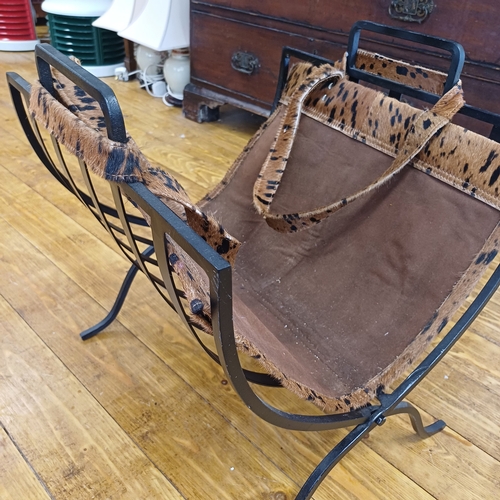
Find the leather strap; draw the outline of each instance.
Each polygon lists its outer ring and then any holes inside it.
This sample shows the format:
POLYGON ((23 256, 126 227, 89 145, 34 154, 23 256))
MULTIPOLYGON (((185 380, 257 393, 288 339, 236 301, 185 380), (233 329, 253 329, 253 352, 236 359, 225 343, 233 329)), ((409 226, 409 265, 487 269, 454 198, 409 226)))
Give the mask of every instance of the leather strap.
POLYGON ((271 213, 270 208, 286 168, 297 133, 303 104, 313 89, 320 85, 332 87, 345 77, 343 72, 331 66, 326 65, 313 69, 310 75, 292 96, 280 124, 279 130, 272 147, 264 163, 254 187, 254 204, 258 212, 264 216, 268 225, 279 232, 294 232, 306 229, 320 222, 353 201, 386 183, 406 166, 422 149, 435 134, 446 125, 464 104, 460 82, 440 99, 433 108, 422 112, 410 128, 407 139, 389 168, 378 178, 365 188, 325 206, 306 212, 279 214, 271 213))

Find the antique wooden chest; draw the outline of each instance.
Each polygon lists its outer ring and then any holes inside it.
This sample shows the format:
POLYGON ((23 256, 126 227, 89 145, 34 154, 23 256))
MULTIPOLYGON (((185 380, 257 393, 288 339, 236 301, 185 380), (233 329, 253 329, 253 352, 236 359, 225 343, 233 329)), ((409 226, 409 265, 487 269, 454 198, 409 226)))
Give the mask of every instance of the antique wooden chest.
MULTIPOLYGON (((464 87, 467 103, 500 113, 500 100, 496 99, 500 89, 500 8, 491 0, 311 0, 307 1, 253 0, 191 0, 191 82, 185 90, 184 109, 186 117, 200 122, 217 118, 219 105, 227 103, 267 116, 271 107, 277 80, 282 46, 289 46, 333 59, 339 59, 345 51, 350 27, 355 21, 364 19, 456 40, 464 46, 466 53, 466 62, 463 73, 464 87)), ((437 69, 446 69, 448 64, 445 55, 433 50, 423 50, 406 42, 378 38, 368 32, 361 47, 397 58, 401 58, 437 69)))

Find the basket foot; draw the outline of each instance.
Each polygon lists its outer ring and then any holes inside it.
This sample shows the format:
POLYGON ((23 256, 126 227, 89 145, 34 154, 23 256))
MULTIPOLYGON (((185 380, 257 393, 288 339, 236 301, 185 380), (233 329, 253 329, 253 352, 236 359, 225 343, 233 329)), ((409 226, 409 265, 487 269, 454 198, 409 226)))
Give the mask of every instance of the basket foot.
POLYGON ((446 423, 442 420, 438 420, 428 426, 424 426, 423 423, 420 412, 411 404, 405 401, 403 401, 396 406, 391 412, 390 415, 397 414, 406 413, 410 416, 410 421, 414 431, 423 439, 427 438, 446 428, 446 423))
POLYGON ((88 340, 99 333, 112 323, 118 314, 122 307, 131 285, 139 269, 134 263, 127 273, 123 282, 113 305, 111 309, 104 319, 92 327, 80 333, 81 340, 88 340))

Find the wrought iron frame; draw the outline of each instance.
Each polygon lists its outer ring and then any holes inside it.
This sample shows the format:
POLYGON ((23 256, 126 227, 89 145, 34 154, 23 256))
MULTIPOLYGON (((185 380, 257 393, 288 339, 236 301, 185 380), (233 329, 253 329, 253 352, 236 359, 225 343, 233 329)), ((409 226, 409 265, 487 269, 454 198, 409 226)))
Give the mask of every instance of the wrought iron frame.
MULTIPOLYGON (((84 162, 80 161, 80 169, 87 193, 78 188, 67 167, 57 141, 53 140, 58 163, 54 162, 46 148, 35 121, 26 111, 31 86, 17 74, 8 72, 7 77, 14 105, 27 138, 42 162, 57 180, 86 206, 112 236, 131 263, 131 267, 126 276, 112 310, 104 320, 81 334, 83 338, 89 338, 105 328, 117 315, 137 271, 145 273, 169 306, 173 308, 210 357, 220 364, 234 389, 247 407, 269 423, 292 430, 310 431, 354 427, 323 459, 305 482, 297 496, 297 500, 308 500, 334 466, 365 436, 375 427, 382 425, 389 416, 406 413, 410 418, 413 429, 423 439, 445 428, 445 423, 441 420, 424 427, 419 411, 404 399, 457 342, 483 308, 500 285, 500 265, 495 271, 465 313, 425 359, 390 393, 379 391, 377 404, 344 414, 314 415, 287 413, 269 404, 254 392, 250 383, 280 386, 270 375, 243 370, 236 347, 232 317, 232 267, 195 232, 142 184, 109 183, 115 207, 104 205, 99 200, 84 162), (176 287, 172 268, 168 260, 165 234, 169 235, 204 271, 209 277, 212 323, 216 347, 215 353, 205 345, 186 314, 183 303, 184 293, 176 287), (127 213, 123 199, 128 199, 138 206, 150 217, 152 239, 139 236, 136 232, 136 227, 146 225, 145 219, 127 213), (125 244, 118 235, 126 237, 125 244)), ((97 100, 103 109, 109 137, 122 142, 126 138, 121 111, 111 89, 51 47, 38 45, 36 49, 36 60, 42 84, 50 91, 53 85, 49 66, 55 67, 97 100)), ((285 47, 280 71, 279 90, 283 88, 291 56, 320 63, 328 60, 285 47)), ((492 132, 493 137, 500 128, 500 116, 474 109, 474 116, 494 125, 492 132)))
MULTIPOLYGON (((184 291, 176 287, 168 292, 160 272, 158 260, 154 256, 155 251, 152 239, 139 235, 136 228, 149 226, 144 218, 127 212, 123 203, 121 185, 110 183, 114 206, 109 206, 99 200, 93 179, 84 161, 79 160, 79 177, 85 187, 85 191, 78 186, 65 160, 64 152, 54 137, 50 137, 56 155, 53 159, 45 145, 36 121, 27 112, 31 85, 17 74, 9 71, 7 78, 13 103, 24 132, 34 151, 47 169, 66 189, 77 197, 91 212, 112 237, 131 264, 112 307, 106 317, 95 325, 79 334, 82 339, 87 340, 98 334, 113 322, 119 312, 137 273, 140 269, 149 279, 170 307, 180 313, 171 297, 172 293, 179 299, 185 299, 184 291), (141 251, 138 246, 144 247, 141 251)), ((126 142, 126 137, 123 116, 115 95, 108 86, 49 45, 43 44, 34 49, 40 81, 48 91, 55 95, 50 67, 54 67, 69 78, 98 102, 104 114, 109 139, 119 142, 126 142)), ((255 384, 280 387, 279 382, 268 374, 248 370, 244 370, 245 376, 255 384)), ((215 361, 220 364, 219 356, 203 342, 199 332, 182 309, 183 317, 187 326, 207 354, 215 361)))

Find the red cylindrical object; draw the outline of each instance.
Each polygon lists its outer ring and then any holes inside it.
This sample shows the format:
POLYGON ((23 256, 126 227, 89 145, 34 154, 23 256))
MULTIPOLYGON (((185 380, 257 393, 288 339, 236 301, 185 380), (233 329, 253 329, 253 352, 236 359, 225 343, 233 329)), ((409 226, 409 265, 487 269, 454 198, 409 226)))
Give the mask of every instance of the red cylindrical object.
POLYGON ((32 6, 30 0, 2 0, 0 3, 0 50, 32 50, 37 40, 34 23, 32 6), (28 44, 23 44, 23 42, 28 42, 28 44))

